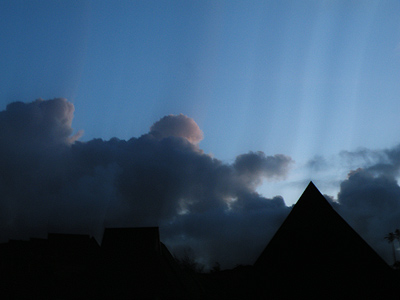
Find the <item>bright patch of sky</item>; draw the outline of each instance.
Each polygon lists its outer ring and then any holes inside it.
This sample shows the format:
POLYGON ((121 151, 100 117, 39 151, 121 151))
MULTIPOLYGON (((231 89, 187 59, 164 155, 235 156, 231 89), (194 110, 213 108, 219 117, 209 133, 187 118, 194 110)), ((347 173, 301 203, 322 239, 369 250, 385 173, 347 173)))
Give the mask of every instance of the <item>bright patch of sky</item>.
POLYGON ((396 1, 0 1, 1 54, 0 61, 0 102, 2 111, 11 101, 29 102, 38 98, 64 97, 75 104, 74 129, 86 131, 81 140, 137 137, 148 132, 151 125, 165 115, 182 113, 194 119, 205 134, 200 146, 205 151, 224 161, 233 161, 238 154, 260 150, 269 155, 280 153, 291 156, 297 163, 287 181, 266 183, 258 190, 267 196, 282 194, 289 203, 297 200, 309 179, 331 183, 325 192, 337 192, 338 186, 328 188, 341 180, 349 170, 332 167, 328 173, 316 179, 305 163, 317 155, 328 159, 343 150, 354 150, 360 147, 375 149, 391 147, 399 143, 400 80, 400 2, 396 1))

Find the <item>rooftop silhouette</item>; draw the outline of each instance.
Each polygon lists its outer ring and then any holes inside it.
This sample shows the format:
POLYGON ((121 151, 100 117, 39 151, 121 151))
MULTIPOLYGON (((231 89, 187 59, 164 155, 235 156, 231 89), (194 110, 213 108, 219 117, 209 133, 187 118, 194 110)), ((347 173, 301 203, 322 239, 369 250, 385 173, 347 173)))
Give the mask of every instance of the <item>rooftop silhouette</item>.
POLYGON ((309 298, 336 299, 343 298, 398 299, 395 287, 399 279, 397 273, 386 264, 381 258, 347 223, 333 208, 311 181, 288 216, 259 257, 253 266, 240 266, 230 270, 219 271, 207 274, 198 274, 182 269, 160 239, 158 227, 132 228, 105 228, 101 247, 92 236, 84 235, 48 233, 48 239, 31 239, 27 241, 10 240, 8 243, 0 244, 0 298, 5 299, 25 299, 29 298, 62 299, 133 299, 305 299, 309 298))
POLYGON ((365 294, 369 299, 372 295, 381 296, 382 287, 387 286, 386 291, 390 289, 392 271, 386 263, 348 224, 333 208, 311 181, 290 213, 253 266, 270 282, 274 282, 274 286, 283 288, 289 284, 291 288, 286 290, 287 296, 302 295, 308 297, 319 295, 324 298, 336 298, 340 296, 350 296, 359 297, 365 294))
POLYGON ((48 239, 31 239, 27 241, 10 240, 8 243, 0 244, 0 278, 2 287, 0 294, 0 299, 30 299, 34 298, 43 299, 90 299, 94 298, 107 299, 183 299, 202 299, 202 292, 200 286, 194 279, 183 272, 166 247, 159 239, 159 232, 157 226, 148 228, 105 228, 101 248, 94 238, 86 235, 48 233, 48 239))

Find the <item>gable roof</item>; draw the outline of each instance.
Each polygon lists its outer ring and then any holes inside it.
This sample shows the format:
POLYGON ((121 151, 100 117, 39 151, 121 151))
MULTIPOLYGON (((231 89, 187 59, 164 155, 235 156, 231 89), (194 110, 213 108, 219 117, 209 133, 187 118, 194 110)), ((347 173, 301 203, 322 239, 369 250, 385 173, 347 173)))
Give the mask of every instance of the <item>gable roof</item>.
POLYGON ((362 288, 368 290, 365 285, 377 284, 376 277, 383 279, 391 271, 387 264, 351 227, 333 208, 311 181, 290 213, 257 260, 255 264, 256 269, 278 280, 293 281, 297 283, 297 287, 310 291, 323 286, 325 290, 337 286, 353 285, 354 291, 362 288))

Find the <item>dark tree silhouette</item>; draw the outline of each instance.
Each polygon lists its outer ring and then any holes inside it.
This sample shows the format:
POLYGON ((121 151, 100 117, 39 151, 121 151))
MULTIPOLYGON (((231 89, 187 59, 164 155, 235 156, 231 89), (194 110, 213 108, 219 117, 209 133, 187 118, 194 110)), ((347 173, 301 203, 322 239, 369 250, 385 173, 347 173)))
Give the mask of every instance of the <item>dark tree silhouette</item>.
POLYGON ((197 273, 202 273, 204 269, 204 265, 199 263, 196 261, 193 249, 189 247, 186 247, 183 252, 182 256, 179 257, 175 255, 176 260, 183 270, 190 272, 197 273))
POLYGON ((219 262, 215 262, 211 270, 211 272, 217 272, 221 271, 220 263, 219 262))
MULTIPOLYGON (((392 244, 392 250, 393 254, 394 264, 395 265, 397 261, 396 256, 394 242, 397 238, 396 234, 392 232, 389 232, 385 237, 385 238, 388 242, 388 243, 392 244)), ((399 232, 400 234, 400 232, 398 229, 394 232, 399 232)))
POLYGON ((396 229, 394 233, 395 237, 399 242, 400 240, 400 229, 396 229))

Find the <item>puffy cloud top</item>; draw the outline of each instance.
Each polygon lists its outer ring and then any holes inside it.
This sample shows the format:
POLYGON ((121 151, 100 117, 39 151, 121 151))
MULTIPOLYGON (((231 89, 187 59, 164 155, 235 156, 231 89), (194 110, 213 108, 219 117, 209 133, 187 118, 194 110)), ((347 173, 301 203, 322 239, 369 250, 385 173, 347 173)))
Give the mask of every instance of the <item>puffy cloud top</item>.
POLYGON ((0 133, 6 140, 12 141, 17 140, 21 143, 27 142, 53 144, 66 144, 70 142, 73 130, 71 126, 73 118, 74 108, 73 104, 62 98, 55 99, 46 101, 39 99, 31 103, 14 102, 8 105, 5 111, 0 112, 0 125, 2 129, 0 133))
POLYGON ((187 139, 190 143, 197 144, 203 139, 203 133, 193 119, 181 114, 177 115, 171 115, 165 116, 151 126, 150 130, 150 134, 159 139, 162 139, 168 137, 181 137, 187 139))

